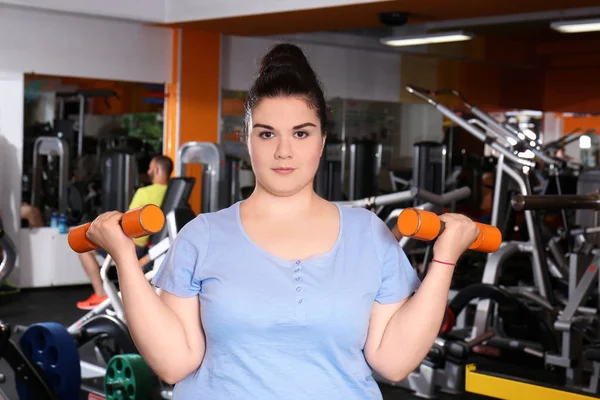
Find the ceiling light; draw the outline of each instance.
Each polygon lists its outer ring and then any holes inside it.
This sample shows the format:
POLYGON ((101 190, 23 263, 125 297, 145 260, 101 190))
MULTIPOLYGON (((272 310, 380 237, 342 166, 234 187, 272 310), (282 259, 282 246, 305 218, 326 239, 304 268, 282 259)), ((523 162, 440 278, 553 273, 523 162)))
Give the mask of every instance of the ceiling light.
POLYGON ((528 129, 523 129, 523 134, 528 138, 532 140, 534 140, 536 139, 536 135, 532 130, 528 129))
POLYGON ((519 157, 526 158, 530 159, 535 157, 535 154, 530 150, 528 149, 524 152, 520 152, 517 154, 519 157))
POLYGON ((587 19, 585 20, 559 21, 553 22, 550 24, 551 28, 562 33, 578 33, 600 31, 600 19, 587 19))
POLYGON ((584 135, 579 138, 579 148, 582 149, 590 149, 591 147, 591 139, 589 136, 585 135, 584 135))
POLYGON ((404 46, 412 46, 429 44, 440 43, 454 42, 470 40, 473 38, 473 34, 461 31, 454 31, 450 32, 414 35, 396 36, 381 38, 380 42, 385 45, 397 47, 404 46))

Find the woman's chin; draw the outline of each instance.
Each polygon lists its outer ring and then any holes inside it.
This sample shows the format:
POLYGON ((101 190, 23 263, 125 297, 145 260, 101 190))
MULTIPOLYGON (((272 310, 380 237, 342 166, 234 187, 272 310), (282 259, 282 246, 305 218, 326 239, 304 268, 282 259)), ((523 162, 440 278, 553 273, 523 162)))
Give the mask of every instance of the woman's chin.
POLYGON ((285 182, 285 180, 281 180, 278 182, 266 182, 262 185, 260 185, 263 189, 273 195, 280 197, 288 197, 293 196, 305 190, 308 183, 305 183, 292 180, 285 182))

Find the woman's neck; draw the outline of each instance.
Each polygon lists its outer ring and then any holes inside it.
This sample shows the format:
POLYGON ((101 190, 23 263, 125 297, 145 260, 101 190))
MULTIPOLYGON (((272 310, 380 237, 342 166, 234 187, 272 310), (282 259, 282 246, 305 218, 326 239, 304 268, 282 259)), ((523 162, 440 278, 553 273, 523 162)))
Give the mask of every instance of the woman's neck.
POLYGON ((289 196, 278 196, 257 185, 254 191, 251 195, 245 202, 245 207, 252 210, 254 217, 285 219, 297 219, 298 216, 307 215, 314 211, 314 205, 322 199, 312 190, 312 185, 308 185, 299 192, 289 196))

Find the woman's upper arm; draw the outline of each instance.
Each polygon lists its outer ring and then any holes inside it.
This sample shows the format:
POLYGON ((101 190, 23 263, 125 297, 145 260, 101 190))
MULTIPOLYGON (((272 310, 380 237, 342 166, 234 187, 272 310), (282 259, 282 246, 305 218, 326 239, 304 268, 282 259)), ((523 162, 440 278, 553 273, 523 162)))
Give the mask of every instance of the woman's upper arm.
POLYGON ((200 364, 204 355, 205 340, 200 313, 200 306, 199 295, 202 290, 202 271, 209 245, 209 230, 208 221, 202 215, 195 220, 190 222, 180 231, 168 252, 162 264, 152 280, 152 284, 161 289, 159 296, 161 300, 177 317, 183 327, 188 348, 193 355, 193 359, 200 364))
POLYGON ((381 304, 375 301, 371 311, 367 337, 364 349, 364 353, 367 361, 373 369, 378 370, 377 365, 376 352, 380 345, 386 328, 393 315, 409 300, 405 299, 399 302, 388 304, 381 304))
POLYGON ((372 236, 378 257, 378 266, 381 279, 379 288, 373 304, 370 316, 367 340, 365 344, 364 352, 368 362, 376 370, 376 363, 375 354, 381 343, 386 327, 392 317, 418 288, 420 284, 417 274, 391 231, 375 214, 372 221, 372 236))
POLYGON ((205 340, 200 313, 200 303, 197 296, 189 297, 179 297, 168 292, 161 291, 159 296, 162 302, 176 315, 183 327, 188 347, 192 355, 192 359, 197 363, 196 368, 201 364, 204 355, 205 347, 205 340))

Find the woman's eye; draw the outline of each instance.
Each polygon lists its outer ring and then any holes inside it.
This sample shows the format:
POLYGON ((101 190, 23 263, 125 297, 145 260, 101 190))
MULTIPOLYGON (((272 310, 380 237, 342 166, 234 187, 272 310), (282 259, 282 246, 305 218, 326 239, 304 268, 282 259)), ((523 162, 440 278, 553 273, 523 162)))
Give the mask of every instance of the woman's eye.
POLYGON ((300 138, 304 138, 308 136, 308 133, 303 131, 298 131, 297 133, 296 131, 296 136, 300 138))
POLYGON ((266 131, 264 131, 259 134, 259 137, 266 139, 267 139, 273 136, 274 134, 272 132, 266 131))

